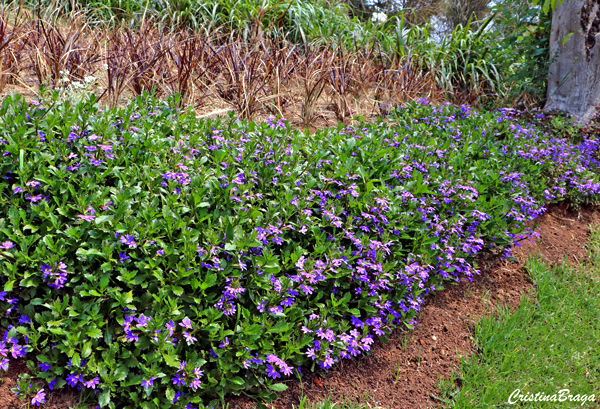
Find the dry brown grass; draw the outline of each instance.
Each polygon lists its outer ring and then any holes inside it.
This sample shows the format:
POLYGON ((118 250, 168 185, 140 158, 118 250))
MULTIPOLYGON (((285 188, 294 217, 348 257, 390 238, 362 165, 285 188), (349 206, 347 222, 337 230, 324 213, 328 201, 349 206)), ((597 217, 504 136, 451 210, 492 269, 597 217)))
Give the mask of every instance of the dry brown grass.
POLYGON ((65 87, 64 77, 71 82, 82 82, 86 76, 94 76, 97 80, 94 90, 103 105, 114 107, 125 103, 130 98, 149 91, 162 98, 179 92, 181 106, 193 106, 200 116, 229 109, 245 120, 258 120, 270 115, 279 115, 305 127, 314 128, 340 121, 346 123, 358 117, 371 118, 384 114, 390 105, 426 97, 432 100, 442 99, 444 94, 435 84, 432 74, 417 70, 409 59, 388 58, 375 48, 348 50, 327 46, 300 45, 268 39, 258 32, 248 44, 233 35, 225 37, 218 33, 163 32, 147 23, 141 29, 89 27, 77 14, 61 20, 1 11, 0 19, 0 93, 19 91, 35 99, 42 87, 57 89, 65 87))

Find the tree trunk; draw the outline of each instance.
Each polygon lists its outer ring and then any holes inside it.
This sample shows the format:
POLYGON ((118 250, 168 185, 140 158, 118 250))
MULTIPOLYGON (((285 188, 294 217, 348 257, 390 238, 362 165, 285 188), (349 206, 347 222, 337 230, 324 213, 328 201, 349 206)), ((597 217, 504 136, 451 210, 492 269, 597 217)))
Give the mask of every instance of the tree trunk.
POLYGON ((564 0, 562 4, 559 3, 553 15, 550 42, 550 52, 551 64, 549 70, 547 96, 545 111, 559 110, 571 114, 578 123, 582 124, 587 122, 600 106, 600 0, 564 0), (564 43, 569 33, 573 33, 569 39, 564 43))

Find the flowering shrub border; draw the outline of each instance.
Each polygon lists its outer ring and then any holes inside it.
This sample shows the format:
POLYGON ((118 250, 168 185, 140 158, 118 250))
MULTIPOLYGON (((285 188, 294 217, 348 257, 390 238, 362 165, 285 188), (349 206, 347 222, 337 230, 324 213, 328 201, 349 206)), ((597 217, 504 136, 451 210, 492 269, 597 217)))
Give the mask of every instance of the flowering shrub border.
POLYGON ((74 106, 56 99, 51 106, 29 106, 18 96, 5 99, 0 110, 2 162, 0 221, 1 309, 4 332, 0 347, 0 368, 7 369, 11 358, 28 357, 30 373, 19 384, 19 392, 35 405, 44 403, 45 392, 33 382, 42 379, 49 389, 71 387, 92 391, 101 407, 154 408, 180 405, 186 409, 218 406, 226 394, 242 392, 267 401, 287 386, 276 380, 301 373, 302 367, 329 369, 337 362, 369 351, 375 336, 386 337, 396 326, 412 327, 425 295, 442 287, 444 282, 477 275, 475 257, 485 251, 509 257, 512 244, 534 234, 524 224, 544 211, 543 202, 568 198, 575 202, 596 202, 599 188, 596 139, 576 144, 548 137, 511 119, 509 110, 479 114, 467 107, 431 106, 425 101, 391 110, 397 125, 369 124, 363 128, 341 127, 309 134, 291 130, 286 121, 273 119, 261 124, 196 120, 192 111, 178 112, 174 100, 163 104, 144 95, 124 109, 100 111, 93 98, 74 106))

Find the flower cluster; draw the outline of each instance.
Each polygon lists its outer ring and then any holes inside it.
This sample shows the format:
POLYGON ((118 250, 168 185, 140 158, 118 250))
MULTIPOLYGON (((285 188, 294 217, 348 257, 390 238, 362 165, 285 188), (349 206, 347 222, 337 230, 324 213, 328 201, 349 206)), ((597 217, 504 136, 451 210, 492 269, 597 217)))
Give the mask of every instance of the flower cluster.
POLYGON ((64 262, 60 261, 51 266, 51 265, 45 263, 41 265, 41 270, 43 274, 43 278, 47 283, 49 287, 57 289, 63 288, 67 281, 67 266, 64 262))

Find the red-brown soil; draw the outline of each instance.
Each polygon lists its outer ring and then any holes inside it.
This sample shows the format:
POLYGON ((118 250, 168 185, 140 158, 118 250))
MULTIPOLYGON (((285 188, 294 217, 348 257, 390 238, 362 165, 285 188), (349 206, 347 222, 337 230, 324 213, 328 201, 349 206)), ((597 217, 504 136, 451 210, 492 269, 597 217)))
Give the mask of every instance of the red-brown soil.
MULTIPOLYGON (((286 381, 290 389, 280 394, 278 400, 267 405, 271 409, 286 409, 298 406, 302 395, 310 402, 322 401, 330 397, 335 401, 361 402, 372 408, 380 407, 394 409, 439 407, 439 403, 433 396, 439 395, 438 384, 440 378, 448 379, 453 371, 458 373, 461 356, 469 355, 474 349, 470 331, 473 322, 500 302, 514 308, 518 306, 522 295, 530 292, 531 284, 524 269, 524 262, 529 256, 537 255, 548 263, 559 263, 566 259, 573 264, 583 263, 588 255, 586 244, 589 238, 589 226, 600 223, 600 211, 594 207, 586 207, 577 212, 568 210, 565 205, 551 205, 545 215, 534 221, 541 238, 523 242, 513 253, 517 261, 479 260, 481 273, 474 281, 447 285, 446 289, 429 297, 418 319, 419 323, 413 331, 395 331, 386 344, 377 340, 369 356, 342 362, 322 376, 304 369, 303 383, 296 380, 286 381)), ((0 387, 0 409, 19 409, 27 406, 16 398, 10 389, 16 387, 17 375, 25 370, 23 363, 11 362, 11 368, 3 375, 0 387)), ((44 409, 65 409, 74 407, 78 398, 69 392, 49 393, 44 409)), ((246 398, 229 399, 230 409, 253 409, 257 404, 246 398)))

